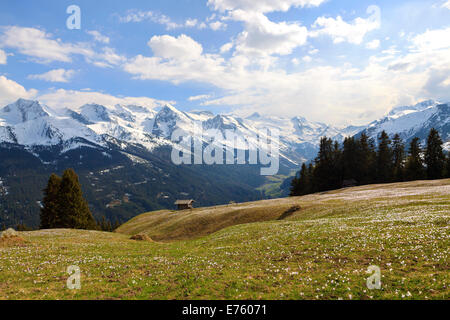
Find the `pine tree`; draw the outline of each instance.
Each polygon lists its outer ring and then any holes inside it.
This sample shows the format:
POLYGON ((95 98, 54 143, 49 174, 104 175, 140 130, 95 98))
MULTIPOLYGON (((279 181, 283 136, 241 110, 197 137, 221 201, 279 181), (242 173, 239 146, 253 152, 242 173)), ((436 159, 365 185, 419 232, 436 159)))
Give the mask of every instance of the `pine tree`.
POLYGON ((77 229, 96 229, 97 225, 90 211, 86 202, 83 197, 80 184, 77 175, 73 169, 67 169, 63 174, 60 188, 58 194, 58 199, 60 202, 59 207, 60 207, 62 227, 77 229))
POLYGON ((427 179, 439 179, 443 178, 443 176, 445 165, 445 156, 443 152, 443 146, 442 148, 443 143, 441 139, 437 130, 433 128, 431 130, 427 140, 427 146, 425 154, 425 163, 427 167, 427 179))
POLYGON ((300 191, 299 178, 296 176, 299 174, 296 174, 292 180, 291 182, 290 195, 291 196, 298 196, 300 195, 300 191))
POLYGON ((377 181, 383 183, 392 181, 393 173, 393 157, 392 150, 390 146, 391 142, 387 134, 384 130, 380 136, 379 140, 379 144, 377 156, 377 181))
POLYGON ((314 167, 312 163, 310 163, 307 168, 306 174, 306 178, 307 184, 305 190, 305 194, 310 194, 316 192, 317 190, 316 182, 315 182, 313 174, 314 174, 314 167))
POLYGON ((450 151, 447 155, 446 168, 446 178, 450 178, 450 151))
POLYGON ((22 222, 16 226, 15 230, 22 232, 25 231, 33 231, 33 228, 29 227, 25 224, 22 222))
POLYGON ((111 232, 113 231, 113 228, 110 220, 108 219, 103 215, 99 223, 96 224, 98 224, 98 228, 100 231, 111 232))
POLYGON ((364 183, 367 184, 374 183, 378 181, 377 176, 377 152, 375 140, 373 138, 369 138, 371 139, 368 139, 368 146, 367 153, 368 151, 367 162, 367 168, 366 166, 367 171, 366 173, 367 181, 364 183))
POLYGON ((332 170, 333 174, 331 177, 331 185, 332 189, 337 189, 342 187, 343 180, 342 163, 342 151, 340 148, 339 143, 335 140, 334 145, 332 157, 332 170))
POLYGON ((333 143, 334 142, 330 139, 323 137, 320 142, 320 146, 319 153, 316 159, 313 173, 314 187, 315 191, 325 191, 340 188, 342 184, 341 161, 341 151, 337 142, 333 143))
POLYGON ((347 180, 354 179, 359 181, 360 171, 359 166, 361 161, 360 156, 361 156, 358 151, 359 146, 358 145, 353 137, 349 138, 345 138, 343 143, 342 160, 342 168, 343 180, 347 180))
POLYGON ((399 134, 396 134, 393 139, 393 170, 394 180, 398 182, 400 182, 404 180, 404 165, 405 151, 405 147, 401 138, 399 134))
POLYGON ((113 227, 110 220, 107 220, 106 228, 108 232, 113 232, 113 230, 114 232, 113 227))
POLYGON ((291 192, 291 196, 299 196, 307 194, 308 182, 307 172, 307 168, 305 163, 303 163, 299 175, 298 179, 297 176, 293 179, 291 185, 292 185, 291 192))
POLYGON ((52 174, 49 179, 47 186, 44 190, 44 197, 42 202, 42 206, 40 216, 40 228, 42 229, 57 228, 61 227, 61 217, 59 211, 59 205, 58 194, 60 187, 62 179, 58 176, 56 174, 52 174))
POLYGON ((424 179, 425 175, 423 161, 421 157, 422 150, 420 145, 419 138, 415 137, 410 144, 409 153, 406 164, 405 169, 405 178, 407 181, 411 181, 424 179))
POLYGON ((116 219, 113 225, 112 226, 112 231, 114 231, 119 228, 122 224, 121 222, 116 219))
POLYGON ((356 143, 357 145, 355 159, 356 157, 356 179, 358 183, 362 185, 371 183, 376 181, 376 166, 377 156, 373 139, 369 139, 365 133, 362 133, 359 139, 356 143))
POLYGON ((101 219, 100 223, 98 223, 99 226, 101 231, 106 231, 107 225, 106 219, 104 215, 103 215, 101 219))

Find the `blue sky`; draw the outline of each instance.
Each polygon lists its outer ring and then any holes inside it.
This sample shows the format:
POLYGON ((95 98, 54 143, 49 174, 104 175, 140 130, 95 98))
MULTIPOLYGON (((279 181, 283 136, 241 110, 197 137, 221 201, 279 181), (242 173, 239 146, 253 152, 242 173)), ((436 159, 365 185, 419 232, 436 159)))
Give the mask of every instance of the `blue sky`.
POLYGON ((450 100, 450 0, 399 1, 265 0, 91 1, 19 1, 5 0, 0 2, 0 104, 5 105, 20 97, 40 100, 54 107, 77 107, 90 102, 109 104, 123 103, 156 106, 169 102, 182 110, 202 109, 216 112, 231 112, 244 116, 256 111, 263 114, 289 116, 304 116, 310 119, 335 124, 362 124, 380 117, 392 106, 413 103, 430 98, 446 101, 450 100), (81 30, 69 30, 65 24, 70 15, 65 10, 71 5, 78 5, 81 11, 81 30))

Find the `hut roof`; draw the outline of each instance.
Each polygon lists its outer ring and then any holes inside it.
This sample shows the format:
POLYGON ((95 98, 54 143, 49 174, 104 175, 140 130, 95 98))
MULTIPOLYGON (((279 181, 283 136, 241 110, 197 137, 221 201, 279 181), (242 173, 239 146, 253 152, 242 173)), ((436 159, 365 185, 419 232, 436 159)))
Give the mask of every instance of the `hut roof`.
POLYGON ((189 205, 195 202, 195 201, 191 199, 192 200, 177 200, 175 201, 175 205, 189 205))

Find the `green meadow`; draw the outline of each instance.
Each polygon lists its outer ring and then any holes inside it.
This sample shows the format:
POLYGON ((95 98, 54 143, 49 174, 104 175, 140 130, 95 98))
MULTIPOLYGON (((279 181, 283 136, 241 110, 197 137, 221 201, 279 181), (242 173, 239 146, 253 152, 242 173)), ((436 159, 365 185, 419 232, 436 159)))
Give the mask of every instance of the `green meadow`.
POLYGON ((439 180, 365 186, 305 196, 182 211, 161 211, 147 213, 134 218, 113 233, 61 229, 21 232, 24 243, 0 243, 0 299, 288 299, 450 299, 450 266, 449 259, 450 237, 450 180, 439 180), (81 290, 67 289, 67 268, 74 265, 81 269, 81 290), (381 289, 370 290, 367 286, 369 266, 378 266, 381 271, 381 289), (147 234, 153 241, 136 241, 129 238, 137 234, 147 234))

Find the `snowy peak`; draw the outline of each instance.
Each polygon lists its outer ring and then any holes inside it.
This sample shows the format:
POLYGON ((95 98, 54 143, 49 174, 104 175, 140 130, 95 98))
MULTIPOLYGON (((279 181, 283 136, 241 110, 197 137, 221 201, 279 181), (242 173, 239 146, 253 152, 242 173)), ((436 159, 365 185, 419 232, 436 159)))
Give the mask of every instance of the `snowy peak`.
POLYGON ((81 114, 70 109, 66 109, 65 113, 71 118, 81 123, 82 124, 87 125, 94 124, 86 118, 86 117, 81 114))
POLYGON ((251 120, 256 120, 261 119, 261 115, 257 112, 254 113, 246 118, 246 119, 251 120))
POLYGON ((393 118, 393 119, 401 117, 406 115, 412 113, 425 110, 438 104, 438 102, 433 100, 426 100, 415 105, 409 106, 401 106, 393 108, 386 116, 386 118, 393 118))
POLYGON ((196 111, 198 110, 194 111, 191 111, 188 113, 190 117, 194 119, 194 120, 205 121, 209 119, 213 118, 216 116, 210 111, 200 110, 196 111))
POLYGON ((44 108, 38 101, 34 101, 22 99, 20 99, 15 102, 4 107, 0 112, 0 116, 10 124, 15 124, 22 123, 44 117, 48 117, 49 115, 44 109, 44 108))
POLYGON ((428 100, 412 106, 396 107, 385 117, 377 121, 372 122, 363 132, 376 141, 381 132, 385 131, 391 136, 398 133, 404 141, 409 142, 412 138, 417 137, 424 143, 431 128, 437 129, 444 141, 450 139, 450 113, 448 104, 438 104, 438 102, 432 100, 428 100))
POLYGON ((180 111, 173 106, 169 104, 165 104, 158 113, 157 116, 157 118, 166 119, 185 119, 189 117, 185 114, 186 113, 180 111))
POLYGON ((194 119, 193 119, 185 113, 178 110, 174 107, 168 104, 167 104, 157 113, 154 121, 153 128, 153 134, 158 137, 170 138, 174 130, 178 128, 185 129, 188 127, 191 128, 193 125, 194 119))
POLYGON ((229 116, 219 115, 216 116, 208 120, 203 124, 203 128, 207 130, 210 129, 215 129, 219 130, 223 133, 227 130, 235 130, 239 128, 240 127, 245 127, 239 120, 229 116))
MULTIPOLYGON (((391 135, 399 133, 406 142, 416 135, 423 141, 432 127, 438 129, 445 143, 450 141, 450 104, 439 104, 431 99, 412 106, 403 106, 394 108, 383 118, 363 127, 351 126, 345 128, 330 126, 324 123, 310 121, 300 116, 293 118, 277 116, 267 116, 256 113, 244 119, 233 115, 214 115, 209 112, 183 112, 168 103, 158 111, 137 105, 127 105, 105 106, 93 103, 82 106, 78 112, 70 109, 52 109, 35 101, 20 99, 0 110, 0 142, 7 142, 27 146, 51 146, 72 141, 87 141, 93 145, 107 147, 115 143, 120 148, 124 148, 128 145, 139 145, 151 151, 160 146, 172 145, 171 135, 177 128, 187 133, 191 131, 196 123, 205 129, 216 129, 224 133, 228 130, 234 130, 236 134, 244 138, 254 137, 268 129, 277 129, 280 134, 280 156, 296 164, 313 159, 317 153, 321 136, 326 136, 341 143, 345 137, 364 132, 375 141, 383 129, 391 135)), ((75 143, 64 149, 74 148, 79 144, 75 143)))
POLYGON ((80 114, 86 119, 92 122, 109 122, 112 120, 110 119, 108 109, 104 106, 96 104, 87 104, 83 106, 82 106, 80 110, 81 110, 80 114))
POLYGON ((339 130, 335 129, 335 128, 319 122, 311 122, 303 117, 296 117, 291 120, 293 124, 295 130, 295 134, 303 137, 307 140, 312 141, 317 140, 324 136, 332 137, 333 138, 339 134, 339 130))

